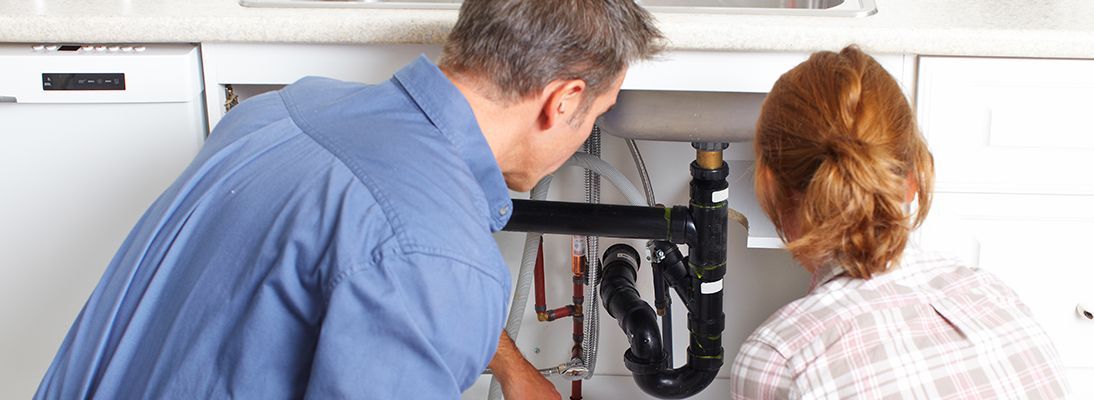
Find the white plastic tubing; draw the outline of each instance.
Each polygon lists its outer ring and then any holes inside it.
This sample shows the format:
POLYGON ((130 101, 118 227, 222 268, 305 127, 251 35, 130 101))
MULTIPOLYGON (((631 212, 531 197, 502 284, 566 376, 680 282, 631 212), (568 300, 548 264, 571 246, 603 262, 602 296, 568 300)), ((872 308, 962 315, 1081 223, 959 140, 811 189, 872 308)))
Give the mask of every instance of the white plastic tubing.
MULTIPOLYGON (((513 301, 511 305, 505 330, 510 337, 515 342, 519 334, 531 287, 533 283, 533 275, 538 244, 543 233, 528 232, 526 236, 513 301)), ((632 205, 646 206, 647 202, 642 193, 625 175, 604 160, 584 152, 576 152, 562 167, 579 167, 593 172, 606 179, 615 186, 632 205)), ((531 191, 530 196, 531 200, 546 200, 553 175, 547 175, 531 191)), ((495 377, 491 379, 491 385, 488 399, 497 400, 502 398, 500 386, 495 377)), ((589 258, 598 256, 590 254, 589 258)))

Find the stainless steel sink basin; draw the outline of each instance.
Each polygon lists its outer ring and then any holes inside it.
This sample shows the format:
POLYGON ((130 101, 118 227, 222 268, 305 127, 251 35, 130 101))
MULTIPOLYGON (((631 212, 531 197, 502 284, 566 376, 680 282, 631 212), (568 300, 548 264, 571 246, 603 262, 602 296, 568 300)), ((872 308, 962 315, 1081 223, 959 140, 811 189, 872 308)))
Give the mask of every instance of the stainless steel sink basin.
POLYGON ((263 7, 286 8, 317 9, 400 9, 457 10, 462 0, 240 0, 240 4, 244 7, 263 7))
MULTIPOLYGON (((732 14, 823 16, 842 17, 861 17, 871 15, 877 12, 875 0, 634 0, 652 11, 664 13, 709 13, 732 14)), ((399 9, 458 9, 461 0, 239 0, 241 5, 248 7, 314 8, 376 8, 399 9)))
POLYGON ((241 5, 247 7, 306 8, 375 8, 398 9, 458 9, 462 1, 458 0, 239 0, 241 5))
POLYGON ((635 0, 640 4, 655 12, 712 13, 778 15, 801 15, 858 17, 871 15, 876 13, 876 5, 873 0, 635 0))

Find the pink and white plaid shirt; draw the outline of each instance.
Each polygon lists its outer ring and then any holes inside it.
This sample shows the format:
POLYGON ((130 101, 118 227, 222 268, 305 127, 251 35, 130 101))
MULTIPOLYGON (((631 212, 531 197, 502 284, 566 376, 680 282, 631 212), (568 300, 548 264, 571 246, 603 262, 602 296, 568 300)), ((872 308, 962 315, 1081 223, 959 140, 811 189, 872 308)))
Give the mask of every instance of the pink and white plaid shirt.
POLYGON ((898 268, 869 280, 853 279, 837 267, 820 271, 809 295, 782 307, 745 341, 732 367, 732 399, 828 399, 847 398, 886 399, 1065 399, 1069 390, 1054 345, 1013 291, 991 274, 962 266, 959 261, 925 253, 909 246, 898 268))

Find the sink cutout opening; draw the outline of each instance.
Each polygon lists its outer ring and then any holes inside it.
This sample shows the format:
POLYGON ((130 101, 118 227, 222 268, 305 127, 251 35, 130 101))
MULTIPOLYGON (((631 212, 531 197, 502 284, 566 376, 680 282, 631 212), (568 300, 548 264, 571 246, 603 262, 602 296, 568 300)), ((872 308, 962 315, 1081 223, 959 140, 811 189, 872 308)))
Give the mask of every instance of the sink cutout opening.
MULTIPOLYGON (((788 15, 838 17, 864 17, 872 15, 878 11, 874 0, 635 0, 640 4, 657 13, 697 13, 763 15, 788 15)), ((238 0, 241 5, 247 7, 301 8, 359 8, 382 9, 417 9, 454 10, 460 7, 462 0, 238 0)))
POLYGON ((637 2, 642 5, 648 7, 677 7, 726 8, 752 8, 775 9, 809 9, 816 10, 833 8, 842 5, 846 0, 638 0, 637 2))

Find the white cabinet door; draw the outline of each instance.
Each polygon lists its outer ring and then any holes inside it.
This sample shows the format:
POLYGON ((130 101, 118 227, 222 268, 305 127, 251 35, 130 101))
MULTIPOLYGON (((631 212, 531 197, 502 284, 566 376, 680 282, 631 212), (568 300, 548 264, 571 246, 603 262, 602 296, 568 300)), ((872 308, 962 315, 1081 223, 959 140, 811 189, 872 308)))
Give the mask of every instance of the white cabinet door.
POLYGON ((921 57, 919 72, 919 121, 935 156, 937 171, 937 190, 950 192, 1064 194, 1094 195, 1094 60, 1058 60, 921 57))
POLYGON ((917 108, 921 128, 936 159, 936 197, 927 222, 918 234, 926 247, 948 251, 997 275, 1016 290, 1057 345, 1077 398, 1094 398, 1094 335, 1094 322, 1076 313, 1077 304, 1094 302, 1094 261, 1086 250, 1094 231, 1094 111, 1094 60, 1054 60, 938 57, 920 57, 917 108))
MULTIPOLYGON (((1094 197, 1076 196, 999 195, 938 193, 927 222, 919 232, 924 246, 962 257, 970 264, 992 272, 1015 290, 1053 340, 1070 375, 1094 375, 1094 321, 1082 317, 1076 311, 1077 304, 1094 304, 1094 259, 1089 256, 1094 220, 1094 197)), ((1078 398, 1094 398, 1094 387, 1087 381, 1073 377, 1072 382, 1078 398)))

